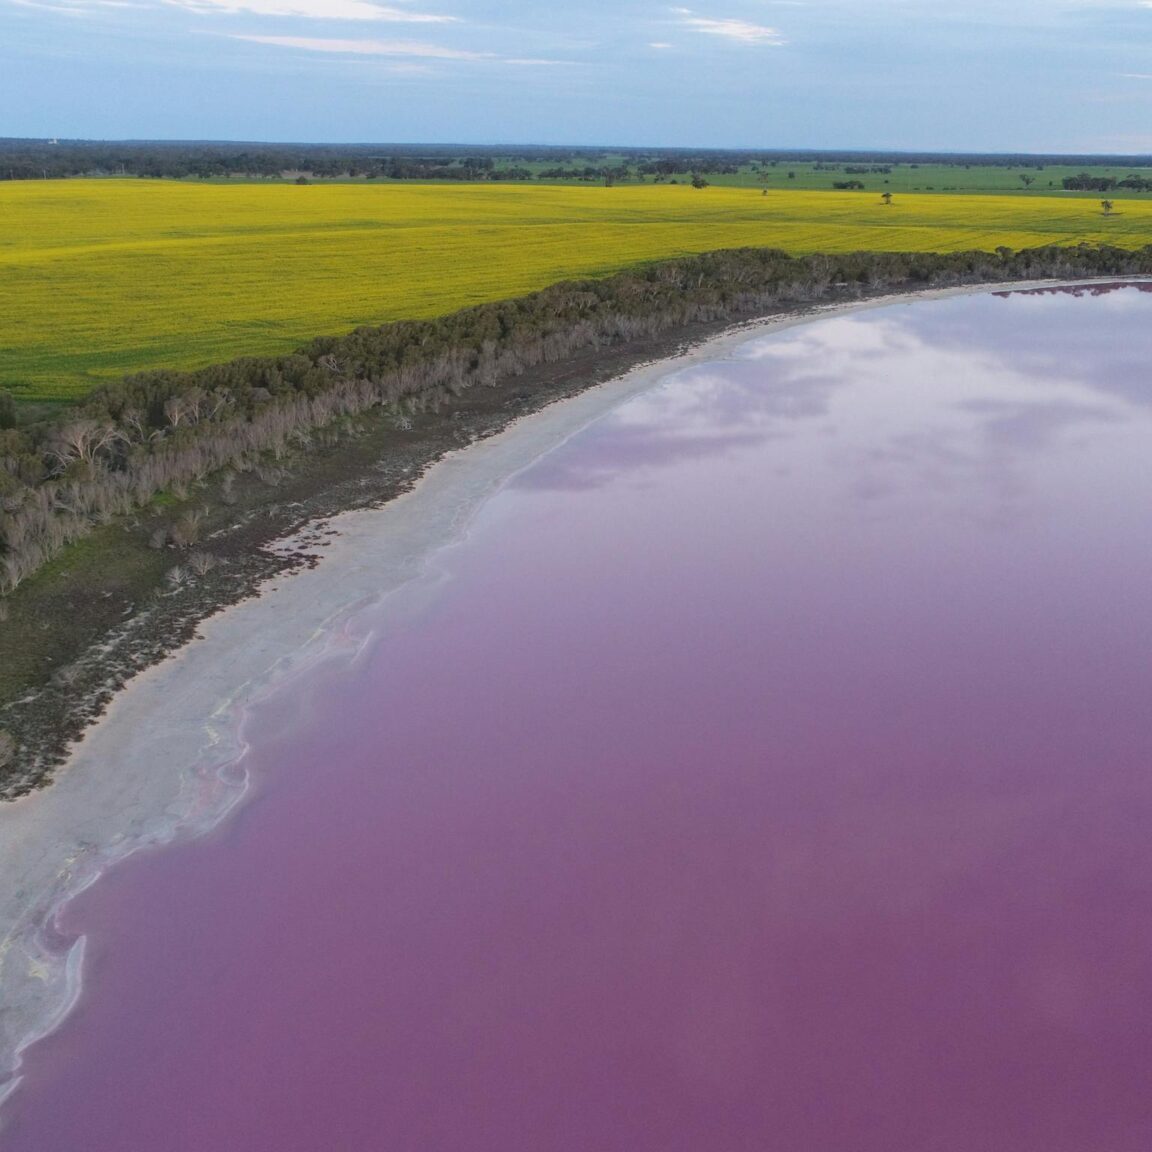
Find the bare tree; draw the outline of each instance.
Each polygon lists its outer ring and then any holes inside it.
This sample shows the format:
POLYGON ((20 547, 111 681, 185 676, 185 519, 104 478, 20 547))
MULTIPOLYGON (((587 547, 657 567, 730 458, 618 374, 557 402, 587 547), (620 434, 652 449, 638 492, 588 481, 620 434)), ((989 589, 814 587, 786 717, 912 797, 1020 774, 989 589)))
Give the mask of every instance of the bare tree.
POLYGON ((208 402, 206 394, 200 388, 193 388, 188 391, 171 396, 164 404, 164 415, 173 429, 178 428, 182 423, 193 424, 198 423, 208 402))
POLYGON ((55 431, 47 449, 47 455, 53 462, 53 472, 57 474, 64 472, 75 460, 90 462, 100 450, 121 438, 122 434, 115 427, 92 420, 77 420, 62 425, 55 431))
POLYGON ((230 388, 219 388, 206 397, 203 414, 204 419, 214 420, 222 413, 226 412, 233 406, 234 398, 230 388))
POLYGON ((1114 206, 1114 202, 1109 199, 1104 199, 1100 201, 1103 211, 1103 215, 1107 216, 1112 213, 1114 206))
POLYGON ((120 416, 119 420, 120 424, 125 431, 124 438, 131 443, 145 444, 163 439, 165 433, 161 430, 150 428, 145 414, 138 409, 132 408, 124 411, 120 416))

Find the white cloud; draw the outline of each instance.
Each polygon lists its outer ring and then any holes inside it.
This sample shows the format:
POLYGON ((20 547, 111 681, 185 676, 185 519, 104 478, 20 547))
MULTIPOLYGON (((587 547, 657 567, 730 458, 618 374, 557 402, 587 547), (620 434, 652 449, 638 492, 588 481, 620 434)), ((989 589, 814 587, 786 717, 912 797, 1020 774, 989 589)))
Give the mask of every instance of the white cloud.
POLYGON ((72 14, 85 14, 87 10, 83 8, 78 8, 69 4, 58 4, 47 0, 43 2, 39 0, 9 0, 14 6, 36 9, 41 9, 72 14))
POLYGON ((532 67, 570 64, 574 62, 540 58, 520 58, 502 57, 494 53, 460 50, 430 43, 401 40, 353 39, 246 34, 228 34, 230 39, 277 47, 334 55, 348 55, 367 57, 401 58, 407 62, 390 65, 389 71, 415 74, 430 72, 428 66, 410 62, 414 60, 445 60, 497 62, 503 65, 532 67))
POLYGON ((228 38, 272 46, 326 53, 392 57, 411 57, 431 59, 476 60, 491 59, 491 54, 453 49, 432 44, 409 41, 358 39, 339 39, 286 36, 233 34, 228 38))
POLYGON ((134 0, 75 0, 75 2, 56 0, 9 0, 16 6, 72 15, 89 15, 101 9, 126 9, 147 7, 145 3, 139 3, 134 0))
POLYGON ((377 3, 372 0, 7 0, 13 5, 75 15, 87 14, 103 9, 173 7, 200 14, 250 15, 272 17, 316 19, 339 21, 372 21, 421 24, 442 24, 458 22, 456 17, 433 14, 377 3))
POLYGON ((652 42, 647 46, 653 49, 663 50, 672 49, 674 45, 667 42, 652 42))
POLYGON ((251 14, 265 16, 307 18, 354 21, 378 21, 412 23, 446 23, 455 21, 454 17, 427 14, 374 3, 369 0, 164 0, 170 5, 201 13, 251 14))
POLYGON ((694 14, 692 10, 685 8, 674 8, 680 23, 687 28, 707 34, 722 37, 744 43, 751 44, 779 46, 785 42, 780 32, 773 28, 737 19, 721 19, 701 17, 694 14))

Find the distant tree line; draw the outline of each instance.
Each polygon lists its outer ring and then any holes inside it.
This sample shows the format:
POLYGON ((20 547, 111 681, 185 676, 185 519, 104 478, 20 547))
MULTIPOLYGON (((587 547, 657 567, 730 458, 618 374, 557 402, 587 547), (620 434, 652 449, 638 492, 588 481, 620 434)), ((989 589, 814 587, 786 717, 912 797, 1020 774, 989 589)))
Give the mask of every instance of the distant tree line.
POLYGON ((775 167, 783 163, 809 163, 819 171, 843 171, 849 175, 889 174, 894 167, 927 164, 1043 169, 1046 164, 1073 164, 1085 167, 1141 168, 1152 164, 1152 158, 1135 156, 1050 156, 795 150, 791 151, 572 147, 379 144, 276 144, 252 142, 39 140, 0 138, 0 180, 59 178, 93 175, 114 175, 159 178, 280 178, 286 173, 308 173, 319 178, 359 177, 404 180, 530 180, 535 167, 545 167, 539 179, 600 180, 607 168, 628 169, 638 178, 666 181, 692 175, 731 175, 748 166, 775 167))
POLYGON ((1105 192, 1115 190, 1126 190, 1142 192, 1152 191, 1152 178, 1145 178, 1133 174, 1122 178, 1094 175, 1084 172, 1062 179, 1062 186, 1067 190, 1105 192))
POLYGON ((641 161, 636 164, 637 173, 644 176, 665 177, 695 174, 708 175, 734 175, 739 172, 740 163, 728 156, 709 154, 698 154, 694 155, 677 155, 641 161))
POLYGON ((80 142, 56 144, 0 141, 0 180, 67 178, 83 176, 126 176, 181 179, 260 178, 279 179, 286 174, 306 172, 317 178, 384 178, 396 180, 450 180, 476 182, 490 180, 531 180, 532 172, 510 158, 469 155, 379 154, 377 149, 345 149, 325 147, 144 144, 105 145, 80 142))
POLYGON ((475 159, 463 158, 447 162, 434 158, 416 158, 408 159, 396 158, 366 164, 359 168, 349 167, 347 175, 362 175, 368 178, 385 178, 393 180, 415 180, 419 181, 442 180, 472 182, 495 181, 527 181, 533 179, 532 170, 512 164, 500 166, 490 159, 475 159))
POLYGON ((306 173, 319 178, 377 178, 394 180, 529 181, 536 175, 526 164, 547 165, 538 178, 599 181, 609 176, 616 181, 640 176, 657 178, 703 174, 734 174, 759 154, 718 151, 596 149, 389 145, 288 145, 158 142, 37 141, 0 139, 0 179, 34 179, 116 175, 156 178, 279 178, 288 173, 306 173))
POLYGON ((249 471, 374 409, 390 413, 402 425, 417 411, 437 409, 467 388, 494 384, 535 367, 621 343, 659 336, 693 323, 738 320, 795 304, 859 296, 867 291, 1059 277, 1152 274, 1152 245, 1138 251, 1086 246, 946 254, 870 253, 792 257, 777 250, 739 249, 656 263, 599 280, 570 281, 518 299, 469 308, 439 319, 360 328, 345 336, 319 338, 289 356, 245 358, 194 371, 150 371, 101 388, 52 419, 20 426, 10 399, 0 399, 0 594, 9 593, 67 544, 99 524, 224 468, 249 471))
POLYGON ((559 166, 541 170, 537 175, 540 180, 575 180, 585 182, 603 182, 609 185, 626 182, 638 177, 642 179, 643 174, 624 164, 606 165, 589 164, 581 165, 559 166))

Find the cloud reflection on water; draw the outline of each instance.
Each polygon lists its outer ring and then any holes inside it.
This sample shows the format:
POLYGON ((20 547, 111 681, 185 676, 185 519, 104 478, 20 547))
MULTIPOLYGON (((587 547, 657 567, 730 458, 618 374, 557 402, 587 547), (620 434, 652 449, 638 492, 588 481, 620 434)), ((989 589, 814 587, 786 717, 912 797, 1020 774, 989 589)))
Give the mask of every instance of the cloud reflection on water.
POLYGON ((940 349, 969 350, 973 345, 977 328, 981 347, 995 352, 1001 363, 1042 384, 1067 380, 1141 406, 1152 406, 1152 378, 1146 358, 1140 353, 1147 324, 1152 285, 1058 287, 976 295, 963 300, 946 302, 952 306, 916 305, 916 328, 923 338, 940 349), (1092 297, 1095 314, 1106 313, 1096 324, 1083 324, 1077 302, 1086 296, 1092 297))
POLYGON ((514 481, 513 487, 537 491, 576 490, 601 487, 623 473, 677 465, 687 461, 725 455, 731 451, 760 446, 768 437, 754 431, 742 432, 736 431, 715 435, 699 435, 676 433, 664 428, 635 425, 623 425, 604 430, 594 455, 586 452, 570 457, 561 449, 556 450, 555 458, 520 475, 514 481))
POLYGON ((807 328, 744 345, 733 360, 687 368, 669 376, 659 387, 634 399, 595 424, 595 452, 582 445, 579 450, 558 449, 515 480, 515 487, 536 490, 580 489, 603 485, 623 474, 755 449, 785 439, 796 430, 789 426, 828 418, 836 392, 851 385, 850 358, 867 353, 882 357, 891 346, 883 333, 851 323, 849 318, 837 318, 820 325, 820 332, 807 328))
POLYGON ((1062 400, 1025 401, 990 398, 981 398, 961 402, 958 407, 982 420, 984 434, 990 442, 1020 450, 1042 450, 1050 447, 1057 438, 1070 430, 1104 422, 1114 422, 1122 418, 1122 413, 1102 406, 1062 400))
POLYGON ((708 484, 707 467, 723 459, 768 483, 771 477, 796 476, 813 494, 823 485, 837 487, 857 516, 973 516, 1013 524, 1037 514, 1029 498, 1037 474, 1077 441, 1138 413, 1122 382, 1137 384, 1136 363, 1123 336, 1146 323, 1148 294, 1119 292, 1115 296, 1119 328, 1066 323, 1064 308, 1076 305, 1075 297, 978 296, 842 315, 750 340, 729 360, 682 369, 600 421, 591 440, 562 446, 516 480, 517 488, 540 491, 599 487, 623 480, 646 483, 653 471, 698 462, 700 483, 708 484))

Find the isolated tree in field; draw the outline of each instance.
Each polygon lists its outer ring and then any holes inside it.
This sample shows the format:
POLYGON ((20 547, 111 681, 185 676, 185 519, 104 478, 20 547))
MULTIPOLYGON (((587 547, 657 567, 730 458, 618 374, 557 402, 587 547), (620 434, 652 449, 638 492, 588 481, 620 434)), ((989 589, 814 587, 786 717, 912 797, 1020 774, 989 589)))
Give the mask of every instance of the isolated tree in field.
POLYGON ((700 189, 708 187, 709 183, 703 176, 698 173, 695 173, 692 178, 691 184, 693 188, 700 189))
POLYGON ((882 192, 881 198, 885 205, 890 206, 892 202, 892 193, 888 191, 882 192))
POLYGON ((1100 201, 1103 213, 1106 217, 1111 214, 1114 206, 1113 200, 1105 199, 1100 201))
POLYGON ((1035 178, 1027 174, 1022 173, 1018 177, 1027 189, 1034 181, 1035 178))

